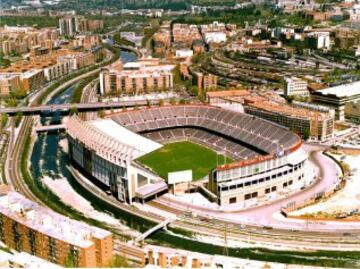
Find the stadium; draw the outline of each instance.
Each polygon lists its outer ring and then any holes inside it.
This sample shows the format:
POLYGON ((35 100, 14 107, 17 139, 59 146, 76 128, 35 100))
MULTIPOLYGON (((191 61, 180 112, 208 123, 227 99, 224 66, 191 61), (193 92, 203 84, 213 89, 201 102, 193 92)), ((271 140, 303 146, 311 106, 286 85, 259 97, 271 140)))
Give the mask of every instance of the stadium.
POLYGON ((175 105, 129 110, 114 114, 107 118, 89 121, 82 121, 76 115, 70 118, 67 124, 70 162, 101 187, 108 189, 117 199, 131 203, 135 201, 144 202, 168 191, 172 187, 167 178, 168 173, 183 170, 193 170, 193 181, 199 180, 200 184, 195 184, 206 193, 208 198, 221 205, 238 204, 251 199, 268 196, 276 192, 300 189, 304 184, 304 166, 307 156, 301 146, 302 142, 298 136, 286 128, 271 122, 246 114, 206 105, 175 105))

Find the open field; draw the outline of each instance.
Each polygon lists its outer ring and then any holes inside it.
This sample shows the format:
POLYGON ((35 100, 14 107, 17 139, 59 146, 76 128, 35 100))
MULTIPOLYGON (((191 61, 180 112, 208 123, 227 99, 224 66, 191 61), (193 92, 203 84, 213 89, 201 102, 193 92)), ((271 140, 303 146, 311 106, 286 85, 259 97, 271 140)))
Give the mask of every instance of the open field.
MULTIPOLYGON (((169 172, 192 169, 193 173, 193 180, 198 180, 209 174, 209 172, 218 165, 224 164, 224 155, 217 155, 217 153, 212 150, 191 142, 184 141, 182 142, 178 142, 166 144, 161 148, 138 159, 139 162, 151 168, 155 172, 165 179, 166 179, 169 172)), ((226 158, 226 163, 232 162, 231 158, 226 158)))

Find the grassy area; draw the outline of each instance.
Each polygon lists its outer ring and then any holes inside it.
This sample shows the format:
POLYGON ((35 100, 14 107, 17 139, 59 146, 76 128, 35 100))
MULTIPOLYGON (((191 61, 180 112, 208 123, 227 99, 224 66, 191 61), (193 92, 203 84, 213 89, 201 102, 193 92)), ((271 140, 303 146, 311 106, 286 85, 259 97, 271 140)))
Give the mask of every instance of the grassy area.
POLYGON ((28 16, 1 16, 0 26, 6 25, 13 26, 34 26, 38 28, 49 27, 57 27, 58 25, 58 18, 54 17, 28 16))
MULTIPOLYGON (((193 179, 198 180, 209 174, 212 169, 216 167, 217 164, 224 164, 224 156, 219 154, 217 158, 217 153, 212 150, 191 142, 184 141, 180 142, 170 143, 157 150, 139 158, 138 161, 152 169, 166 180, 169 172, 192 169, 193 173, 193 179)), ((226 162, 232 162, 232 160, 227 157, 226 162)))
POLYGON ((83 90, 90 82, 94 80, 99 76, 99 72, 98 72, 93 75, 91 75, 88 77, 87 77, 75 86, 75 88, 70 99, 70 102, 73 103, 80 103, 83 91, 83 90))
POLYGON ((265 4, 256 6, 254 5, 245 7, 240 9, 223 11, 221 10, 209 10, 205 17, 203 14, 187 14, 174 19, 173 23, 205 24, 215 21, 218 21, 226 23, 234 23, 240 26, 245 26, 245 21, 252 25, 259 21, 268 21, 269 27, 284 26, 288 24, 303 26, 308 25, 312 25, 314 22, 302 13, 287 14, 275 9, 268 5, 265 4))
POLYGON ((144 36, 142 42, 142 46, 144 47, 148 46, 149 50, 151 47, 151 40, 153 36, 158 30, 160 26, 160 22, 158 19, 154 19, 149 22, 150 26, 144 29, 144 36))
MULTIPOLYGON (((298 269, 300 265, 317 266, 343 268, 360 268, 359 259, 360 251, 311 251, 305 252, 289 250, 278 250, 262 248, 233 248, 229 247, 228 252, 230 257, 234 257, 252 260, 257 260, 261 261, 274 262, 297 265, 298 269)), ((167 246, 192 251, 213 255, 223 255, 225 247, 217 245, 210 245, 201 241, 189 240, 188 238, 181 236, 174 236, 163 231, 160 231, 150 236, 146 241, 150 243, 159 245, 164 244, 167 246)))

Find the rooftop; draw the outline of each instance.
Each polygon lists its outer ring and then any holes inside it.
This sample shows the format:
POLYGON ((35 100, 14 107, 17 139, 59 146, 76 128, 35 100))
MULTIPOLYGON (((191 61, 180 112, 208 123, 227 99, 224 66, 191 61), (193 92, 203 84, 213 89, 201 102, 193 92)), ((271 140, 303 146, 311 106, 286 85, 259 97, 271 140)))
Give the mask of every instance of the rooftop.
POLYGON ((103 119, 99 120, 96 120, 88 122, 94 126, 105 134, 111 137, 121 143, 129 146, 136 149, 141 152, 145 154, 153 151, 163 146, 162 145, 133 132, 122 126, 117 123, 111 119, 103 119))
POLYGON ((0 213, 24 225, 42 233, 75 246, 86 248, 94 244, 91 238, 97 238, 102 239, 112 234, 108 231, 79 222, 58 214, 47 208, 43 207, 36 203, 26 198, 22 195, 13 191, 6 192, 2 192, 0 196, 0 213))
POLYGON ((293 117, 310 119, 315 120, 321 118, 325 118, 329 115, 326 113, 322 113, 318 111, 314 111, 312 110, 299 108, 284 104, 276 103, 278 102, 265 101, 262 101, 258 102, 250 103, 249 106, 252 107, 259 109, 288 116, 293 117))
POLYGON ((321 93, 323 95, 333 95, 339 98, 349 97, 357 95, 360 95, 360 81, 350 83, 328 88, 316 91, 317 93, 321 93))
POLYGON ((249 91, 245 90, 231 90, 227 91, 221 91, 207 92, 207 95, 212 98, 217 97, 225 97, 242 96, 248 95, 250 94, 249 91))

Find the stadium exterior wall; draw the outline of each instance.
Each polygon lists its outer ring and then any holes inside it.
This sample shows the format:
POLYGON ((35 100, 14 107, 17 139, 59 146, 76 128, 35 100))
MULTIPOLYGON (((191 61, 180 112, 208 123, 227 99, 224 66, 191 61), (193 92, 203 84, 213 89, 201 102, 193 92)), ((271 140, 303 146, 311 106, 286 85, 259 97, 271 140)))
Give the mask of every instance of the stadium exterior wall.
POLYGON ((263 158, 263 161, 253 163, 242 166, 234 166, 226 168, 218 167, 211 175, 209 181, 209 189, 218 196, 218 205, 226 205, 238 203, 245 203, 245 201, 255 198, 261 198, 270 195, 275 192, 284 191, 288 191, 290 188, 299 189, 305 185, 305 164, 307 160, 307 156, 304 151, 300 148, 288 155, 263 158))
POLYGON ((136 191, 142 186, 148 184, 158 177, 145 169, 141 169, 130 162, 124 162, 124 166, 121 166, 103 158, 91 150, 89 150, 85 144, 69 135, 68 134, 69 156, 70 161, 76 164, 86 174, 91 176, 91 179, 95 180, 97 184, 102 186, 106 189, 109 189, 114 196, 119 200, 131 204, 136 197, 136 191))

